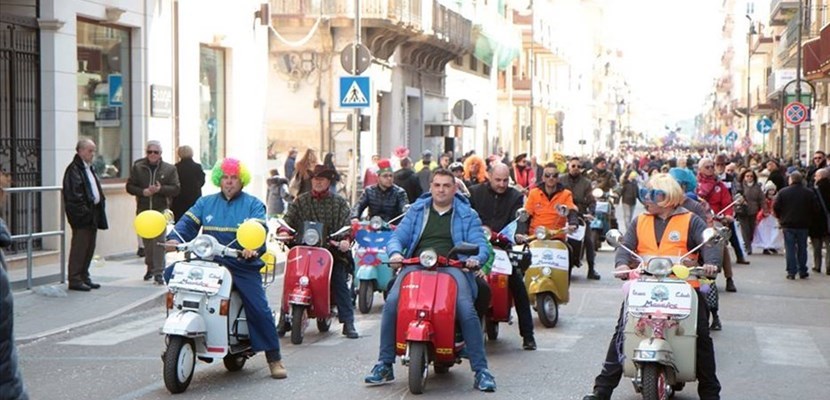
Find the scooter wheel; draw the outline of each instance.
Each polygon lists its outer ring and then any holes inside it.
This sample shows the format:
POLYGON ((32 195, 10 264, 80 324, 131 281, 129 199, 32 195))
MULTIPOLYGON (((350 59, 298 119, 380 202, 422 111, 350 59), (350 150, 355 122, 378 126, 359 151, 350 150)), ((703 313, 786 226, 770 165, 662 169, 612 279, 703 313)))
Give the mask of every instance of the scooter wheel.
POLYGON ((244 366, 247 360, 244 356, 238 355, 227 354, 223 359, 223 363, 226 369, 231 372, 235 372, 241 370, 244 366))
POLYGON ((671 387, 668 383, 668 379, 666 371, 662 365, 654 364, 647 364, 643 366, 642 373, 642 383, 643 381, 642 394, 643 400, 668 400, 671 396, 673 391, 671 387))
POLYGON ((195 366, 195 348, 193 340, 180 336, 171 336, 169 339, 166 351, 163 356, 163 375, 165 386, 171 394, 176 394, 184 392, 189 385, 192 379, 195 366))
POLYGON ((541 323, 546 327, 551 328, 555 327, 558 321, 558 304, 552 293, 546 292, 537 294, 536 299, 536 310, 541 323))
POLYGON ((424 390, 428 373, 428 347, 426 343, 420 342, 409 342, 409 348, 410 358, 408 375, 409 381, 409 389, 412 394, 422 394, 424 390))
POLYGON ((291 335, 291 343, 297 345, 302 344, 304 336, 305 324, 305 307, 301 305, 292 305, 292 312, 291 335))

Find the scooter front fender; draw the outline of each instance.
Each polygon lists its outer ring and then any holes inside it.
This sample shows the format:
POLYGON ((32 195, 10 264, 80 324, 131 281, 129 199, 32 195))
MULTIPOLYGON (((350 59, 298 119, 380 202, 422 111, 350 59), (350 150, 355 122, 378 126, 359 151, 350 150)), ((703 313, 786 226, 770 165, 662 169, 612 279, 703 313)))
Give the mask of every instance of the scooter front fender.
POLYGON ((650 338, 642 340, 634 350, 632 360, 635 364, 656 363, 671 367, 673 370, 675 367, 674 352, 670 343, 664 339, 650 338))
POLYGON ((424 321, 412 320, 409 325, 406 334, 406 342, 410 342, 414 341, 419 342, 430 342, 434 331, 432 325, 429 321, 424 321))
POLYGON ((360 281, 365 281, 378 280, 379 272, 376 266, 367 266, 363 265, 359 266, 355 274, 355 285, 360 281))
POLYGON ((171 313, 167 318, 162 328, 162 333, 166 335, 174 335, 188 337, 204 336, 206 333, 206 324, 202 315, 192 311, 180 311, 175 313, 171 313))

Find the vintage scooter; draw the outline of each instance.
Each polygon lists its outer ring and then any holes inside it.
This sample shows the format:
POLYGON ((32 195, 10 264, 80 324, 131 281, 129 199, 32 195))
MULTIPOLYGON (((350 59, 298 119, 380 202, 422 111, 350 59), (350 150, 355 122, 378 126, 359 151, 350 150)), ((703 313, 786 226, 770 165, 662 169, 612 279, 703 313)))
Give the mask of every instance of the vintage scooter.
POLYGON ((416 257, 402 260, 403 265, 419 265, 423 268, 407 273, 400 285, 396 331, 396 353, 401 357, 403 364, 409 366, 408 383, 410 392, 414 394, 423 393, 428 373, 428 364, 433 363, 435 372, 439 374, 448 372, 450 367, 461 362, 460 353, 464 346, 463 342, 457 344, 455 339, 458 328, 456 322, 456 303, 457 285, 455 279, 449 274, 440 272, 440 268, 464 268, 465 264, 455 258, 459 255, 475 255, 479 251, 477 246, 470 244, 461 244, 451 249, 447 257, 439 257, 433 249, 425 249, 416 257))
MULTIPOLYGON (((315 319, 319 333, 328 332, 332 319, 336 317, 336 307, 331 304, 332 300, 330 290, 331 270, 333 266, 333 257, 329 249, 317 246, 323 237, 324 227, 321 223, 305 220, 301 236, 297 238, 297 232, 283 220, 279 219, 280 229, 289 233, 289 235, 279 235, 276 239, 282 241, 295 241, 302 244, 290 248, 287 254, 283 285, 283 292, 278 333, 282 336, 290 330, 291 334, 291 344, 302 344, 309 319, 315 319)), ((338 242, 333 239, 343 236, 351 230, 351 226, 346 226, 328 236, 328 245, 335 248, 338 242)))
MULTIPOLYGON (((488 340, 497 340, 499 333, 499 323, 505 322, 512 325, 512 317, 513 299, 508 280, 511 274, 521 274, 521 265, 524 260, 529 259, 530 255, 527 245, 520 251, 513 250, 513 241, 503 232, 494 232, 488 226, 483 226, 484 236, 490 243, 494 252, 492 265, 489 272, 484 277, 491 291, 491 300, 488 312, 483 316, 483 322, 482 326, 488 340)), ((517 219, 513 222, 527 221, 527 214, 523 208, 517 211, 517 219)))
MULTIPOLYGON (((211 364, 215 359, 222 359, 225 367, 230 371, 239 371, 252 354, 245 312, 241 298, 233 285, 233 275, 216 259, 223 257, 241 257, 241 250, 222 245, 213 236, 199 235, 191 241, 177 245, 176 250, 188 254, 186 259, 172 264, 173 272, 167 284, 166 306, 167 318, 160 332, 165 335, 166 349, 162 355, 163 365, 163 377, 166 388, 173 394, 184 392, 192 381, 196 358, 211 364)), ((265 242, 265 229, 260 223, 250 220, 240 225, 237 231, 237 241, 245 249, 257 249, 265 242)), ((158 211, 143 211, 136 218, 136 229, 140 236, 150 238, 158 236, 164 229, 164 217, 158 211), (149 229, 156 235, 148 234, 147 224, 157 224, 162 223, 161 229, 149 229), (146 213, 155 213, 159 216, 148 217, 146 213)), ((263 276, 262 287, 268 287, 276 279, 274 266, 269 266, 263 276)))
POLYGON ((614 211, 614 201, 616 203, 615 192, 611 191, 605 192, 599 188, 592 189, 592 195, 596 200, 596 204, 594 217, 590 224, 590 234, 594 244, 595 250, 599 250, 607 232, 612 229, 611 222, 611 215, 614 211))
POLYGON ((703 233, 702 243, 684 255, 669 257, 640 255, 620 243, 622 235, 617 229, 608 232, 609 245, 622 248, 640 262, 639 267, 630 271, 623 271, 616 274, 628 274, 631 282, 627 284, 626 312, 628 316, 624 330, 623 351, 625 355, 624 375, 631 378, 636 392, 641 393, 644 399, 668 400, 676 391, 682 390, 686 382, 696 381, 696 353, 698 296, 692 285, 686 280, 691 274, 702 275, 702 268, 696 266, 690 267, 685 265, 696 265, 696 261, 686 258, 708 243, 722 239, 729 230, 708 228, 703 233))
POLYGON ((382 292, 385 300, 389 284, 393 280, 394 273, 387 263, 386 244, 393 234, 394 228, 394 223, 404 216, 409 207, 408 204, 403 213, 387 222, 378 216, 373 217, 368 221, 364 221, 352 226, 352 230, 355 234, 355 241, 353 249, 353 256, 356 268, 353 284, 359 311, 364 314, 368 313, 372 308, 375 292, 382 292))
MULTIPOLYGON (((548 328, 555 327, 558 321, 560 304, 567 304, 569 300, 570 249, 566 242, 555 237, 567 232, 567 228, 551 230, 541 226, 536 229, 533 237, 529 238, 529 248, 531 255, 531 262, 524 278, 530 301, 536 311, 541 323, 548 328)), ((569 211, 566 206, 559 204, 556 208, 560 215, 566 216, 569 211)))

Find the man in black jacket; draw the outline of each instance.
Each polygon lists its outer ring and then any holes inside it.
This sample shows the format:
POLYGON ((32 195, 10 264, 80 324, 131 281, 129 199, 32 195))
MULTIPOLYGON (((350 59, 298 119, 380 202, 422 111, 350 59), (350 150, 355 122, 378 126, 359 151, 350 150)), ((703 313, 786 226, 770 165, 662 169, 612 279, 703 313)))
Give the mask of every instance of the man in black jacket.
POLYGON ((88 139, 81 139, 76 146, 76 155, 66 169, 64 175, 62 191, 67 219, 72 231, 68 268, 68 286, 69 290, 86 291, 100 288, 100 284, 92 282, 89 273, 90 264, 95 250, 97 231, 108 229, 108 225, 105 210, 105 197, 99 181, 94 171, 91 167, 96 150, 96 146, 94 142, 88 139))
POLYGON ((400 164, 401 168, 394 173, 394 183, 405 190, 410 204, 414 202, 423 192, 421 186, 419 178, 412 168, 412 162, 410 158, 406 157, 400 160, 400 164))
MULTIPOLYGON (((813 223, 811 226, 809 234, 813 250, 814 271, 820 274, 822 263, 822 249, 826 243, 828 251, 830 251, 830 227, 828 211, 830 206, 830 174, 830 169, 825 167, 816 170, 814 174, 814 181, 813 190, 819 203, 821 213, 812 219, 813 223)), ((825 259, 826 265, 826 274, 830 276, 830 255, 825 259)))
POLYGON ((189 146, 185 145, 180 147, 176 150, 180 160, 175 165, 180 183, 180 191, 178 195, 173 198, 171 208, 175 217, 175 221, 178 221, 184 214, 202 195, 201 189, 205 182, 205 174, 201 165, 193 160, 193 149, 189 146))
POLYGON ((393 172, 390 161, 387 159, 378 160, 377 167, 378 183, 366 188, 357 202, 352 209, 350 217, 353 222, 357 222, 366 208, 368 208, 368 217, 380 216, 384 221, 388 221, 404 213, 404 208, 409 204, 406 192, 400 187, 393 184, 393 172))
MULTIPOLYGON (((592 183, 582 172, 580 159, 577 157, 572 157, 568 163, 568 172, 561 175, 560 180, 564 187, 572 192, 574 204, 579 208, 580 215, 593 215, 595 211, 596 201, 592 194, 592 183)), ((595 270, 595 264, 596 250, 591 235, 586 232, 582 242, 568 238, 568 242, 571 246, 577 263, 581 262, 582 249, 583 243, 585 248, 586 259, 588 266, 587 279, 599 280, 600 276, 595 270)), ((590 229, 586 225, 586 231, 590 229)))
POLYGON ((787 275, 787 279, 794 280, 797 272, 801 278, 806 279, 809 275, 807 268, 807 240, 809 228, 815 215, 820 215, 821 211, 814 193, 803 185, 803 175, 796 171, 789 175, 790 185, 783 189, 776 195, 773 205, 773 210, 778 219, 784 235, 787 275))
MULTIPOLYGON (((524 197, 517 189, 509 187, 510 175, 509 167, 501 163, 497 163, 492 166, 489 182, 475 185, 470 188, 470 201, 473 209, 477 211, 481 219, 482 225, 487 226, 494 232, 499 232, 515 218, 516 213, 522 206, 524 202, 524 197)), ((513 296, 519 321, 520 334, 523 338, 523 349, 528 350, 536 350, 536 345, 533 332, 533 321, 531 316, 529 300, 521 270, 515 269, 508 279, 508 285, 513 296)))

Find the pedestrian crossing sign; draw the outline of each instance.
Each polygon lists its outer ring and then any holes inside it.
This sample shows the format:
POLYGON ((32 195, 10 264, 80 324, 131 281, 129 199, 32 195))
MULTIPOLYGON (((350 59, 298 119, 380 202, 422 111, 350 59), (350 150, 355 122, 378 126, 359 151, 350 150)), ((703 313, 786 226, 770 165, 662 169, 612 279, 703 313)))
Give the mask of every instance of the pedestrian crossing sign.
POLYGON ((366 108, 370 107, 370 81, 369 77, 361 76, 340 76, 340 108, 366 108))

